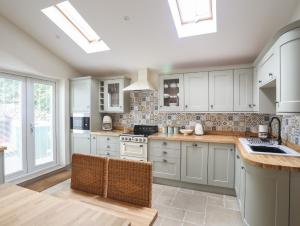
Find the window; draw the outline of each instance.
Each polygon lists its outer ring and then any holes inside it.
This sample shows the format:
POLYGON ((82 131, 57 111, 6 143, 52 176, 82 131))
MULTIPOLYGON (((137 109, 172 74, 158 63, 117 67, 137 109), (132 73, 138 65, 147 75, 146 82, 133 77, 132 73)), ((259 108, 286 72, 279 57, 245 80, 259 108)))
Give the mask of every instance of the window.
POLYGON ((5 173, 6 179, 11 179, 34 172, 38 170, 48 168, 57 164, 56 138, 55 101, 55 82, 22 77, 0 73, 0 143, 8 147, 8 150, 4 153, 5 169, 5 173))
POLYGON ((170 8, 179 38, 198 35, 204 34, 213 33, 217 31, 216 20, 216 0, 168 0, 170 8))
POLYGON ((97 52, 111 50, 105 43, 98 35, 89 25, 72 5, 69 1, 65 1, 50 7, 41 10, 43 13, 62 30, 76 43, 83 49, 88 53, 93 53, 97 52))

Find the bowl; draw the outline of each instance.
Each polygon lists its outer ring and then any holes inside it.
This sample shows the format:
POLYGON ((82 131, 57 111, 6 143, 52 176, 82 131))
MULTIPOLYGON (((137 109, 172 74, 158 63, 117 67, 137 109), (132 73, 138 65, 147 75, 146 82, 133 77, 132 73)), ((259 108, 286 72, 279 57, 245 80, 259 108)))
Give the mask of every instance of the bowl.
POLYGON ((193 133, 193 130, 189 129, 180 129, 180 133, 184 134, 185 135, 189 135, 193 133))

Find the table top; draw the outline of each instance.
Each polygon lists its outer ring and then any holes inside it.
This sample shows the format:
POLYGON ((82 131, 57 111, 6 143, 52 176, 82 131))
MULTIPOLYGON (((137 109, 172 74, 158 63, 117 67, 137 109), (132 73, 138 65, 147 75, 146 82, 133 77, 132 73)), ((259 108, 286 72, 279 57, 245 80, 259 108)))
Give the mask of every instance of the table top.
POLYGON ((50 226, 54 225, 59 226, 59 225, 70 226, 82 225, 97 226, 130 226, 131 224, 127 219, 115 216, 108 213, 95 206, 74 200, 66 200, 26 189, 16 185, 4 184, 0 186, 0 225, 13 226, 19 225, 26 226, 50 226))

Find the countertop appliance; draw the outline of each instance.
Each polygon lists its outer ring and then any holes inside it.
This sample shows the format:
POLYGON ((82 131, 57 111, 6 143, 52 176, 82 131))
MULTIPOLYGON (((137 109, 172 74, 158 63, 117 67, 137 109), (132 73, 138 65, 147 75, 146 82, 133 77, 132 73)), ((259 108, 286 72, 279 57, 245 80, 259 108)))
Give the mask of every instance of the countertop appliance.
POLYGON ((106 114, 103 118, 102 127, 103 130, 107 131, 111 131, 112 129, 112 120, 111 116, 107 115, 106 114))
POLYGON ((74 113, 71 115, 70 122, 70 128, 72 133, 89 133, 90 131, 90 114, 84 113, 74 113))
POLYGON ((204 135, 204 129, 202 123, 196 123, 195 128, 195 135, 204 135))
POLYGON ((120 157, 124 159, 129 159, 143 161, 147 161, 148 155, 148 147, 147 149, 148 141, 148 136, 154 134, 158 132, 158 126, 142 125, 135 125, 132 133, 125 133, 120 136, 120 157))

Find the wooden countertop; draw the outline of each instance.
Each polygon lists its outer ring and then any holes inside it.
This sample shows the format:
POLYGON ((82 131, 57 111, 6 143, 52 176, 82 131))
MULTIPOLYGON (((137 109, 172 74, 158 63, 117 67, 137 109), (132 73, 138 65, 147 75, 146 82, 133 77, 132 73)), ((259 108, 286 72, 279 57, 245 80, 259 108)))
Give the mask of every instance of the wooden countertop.
POLYGON ((105 212, 96 206, 73 200, 66 200, 29 190, 15 185, 4 184, 0 186, 0 225, 12 226, 21 225, 25 226, 40 225, 51 225, 78 226, 83 225, 96 226, 100 226, 104 225, 109 226, 129 226, 130 222, 126 219, 115 216, 105 212))
POLYGON ((3 146, 0 146, 0 152, 4 152, 7 148, 3 146))
MULTIPOLYGON (((201 142, 214 143, 235 144, 239 151, 243 160, 252 165, 259 167, 272 169, 276 170, 280 170, 293 171, 300 172, 300 157, 279 156, 273 155, 267 155, 251 154, 246 151, 243 146, 239 141, 240 136, 215 135, 203 135, 205 136, 188 135, 186 136, 181 134, 175 135, 168 135, 163 134, 160 133, 149 136, 149 140, 161 140, 180 141, 201 142)), ((299 152, 299 146, 294 145, 287 143, 287 146, 299 152)))
POLYGON ((123 132, 123 130, 114 130, 110 131, 99 131, 91 132, 92 135, 105 136, 120 136, 123 132))

